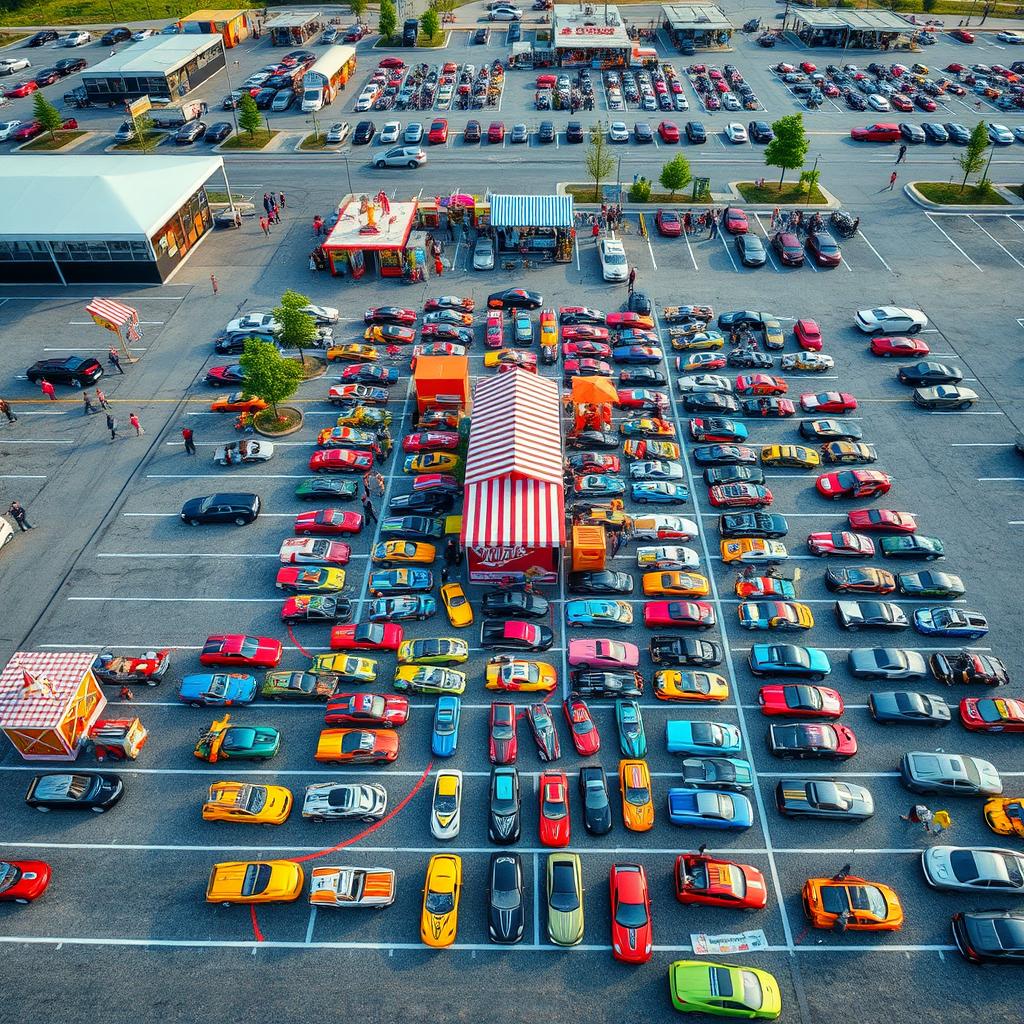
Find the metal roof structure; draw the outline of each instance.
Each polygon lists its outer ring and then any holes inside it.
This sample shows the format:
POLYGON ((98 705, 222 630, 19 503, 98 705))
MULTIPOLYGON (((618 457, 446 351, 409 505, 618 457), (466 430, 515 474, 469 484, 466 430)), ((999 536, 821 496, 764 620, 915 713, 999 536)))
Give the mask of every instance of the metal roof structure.
POLYGON ((491 210, 491 225, 496 228, 548 227, 561 228, 573 227, 574 220, 574 201, 572 195, 497 195, 491 194, 489 198, 491 210))
POLYGON ((799 9, 792 7, 789 13, 795 19, 810 27, 820 29, 848 29, 856 31, 909 32, 914 29, 903 18, 893 12, 880 10, 859 10, 838 8, 820 9, 799 9))
POLYGON ((661 9, 663 20, 673 30, 685 30, 690 29, 700 31, 727 30, 735 28, 721 8, 714 4, 686 4, 684 5, 663 5, 661 9))
POLYGON ((216 45, 224 46, 220 36, 211 34, 181 33, 174 35, 160 35, 151 37, 132 44, 84 70, 83 78, 108 78, 123 75, 139 75, 167 73, 216 45))

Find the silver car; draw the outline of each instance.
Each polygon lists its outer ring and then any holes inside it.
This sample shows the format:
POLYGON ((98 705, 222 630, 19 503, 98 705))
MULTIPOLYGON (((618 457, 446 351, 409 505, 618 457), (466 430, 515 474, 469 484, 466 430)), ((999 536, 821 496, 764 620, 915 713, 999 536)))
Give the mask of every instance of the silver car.
POLYGON ((939 751, 910 751, 901 756, 899 767, 902 782, 910 792, 968 796, 975 795, 997 796, 1003 792, 1003 786, 997 770, 990 762, 972 756, 946 753, 939 751))
POLYGON ((379 821, 387 810, 387 792, 383 785, 372 783, 320 783, 307 786, 301 816, 314 821, 325 821, 331 819, 357 819, 367 822, 379 821))
POLYGON ((417 146, 409 146, 402 145, 387 149, 379 150, 373 155, 372 166, 376 169, 382 169, 390 167, 405 167, 413 169, 426 163, 427 159, 425 152, 417 146))
POLYGON ((910 680, 923 678, 926 674, 926 665, 923 656, 916 651, 897 648, 858 648, 850 651, 848 657, 848 665, 852 675, 858 678, 870 680, 910 680))
POLYGON ((326 142, 330 144, 338 144, 342 143, 347 139, 351 132, 351 128, 348 122, 337 122, 331 126, 326 136, 326 142))
POLYGON ((944 846, 934 846, 923 851, 921 863, 926 882, 934 888, 944 890, 998 894, 1024 895, 1024 855, 1014 851, 996 848, 979 848, 944 846))
POLYGON ((473 251, 473 269, 478 271, 494 270, 495 260, 495 253, 493 240, 486 236, 482 235, 476 239, 473 251))

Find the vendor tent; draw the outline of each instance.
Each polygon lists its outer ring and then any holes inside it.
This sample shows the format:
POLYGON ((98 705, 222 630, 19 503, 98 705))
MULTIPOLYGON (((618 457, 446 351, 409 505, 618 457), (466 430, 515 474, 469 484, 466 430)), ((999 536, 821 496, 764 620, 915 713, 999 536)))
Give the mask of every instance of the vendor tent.
POLYGON ((573 404, 577 405, 586 404, 600 404, 605 403, 618 404, 618 393, 612 381, 607 378, 599 377, 573 377, 571 394, 573 404))
POLYGON ((491 225, 496 228, 524 228, 528 227, 569 228, 573 226, 574 220, 573 196, 569 195, 500 195, 492 194, 490 198, 491 214, 491 225))

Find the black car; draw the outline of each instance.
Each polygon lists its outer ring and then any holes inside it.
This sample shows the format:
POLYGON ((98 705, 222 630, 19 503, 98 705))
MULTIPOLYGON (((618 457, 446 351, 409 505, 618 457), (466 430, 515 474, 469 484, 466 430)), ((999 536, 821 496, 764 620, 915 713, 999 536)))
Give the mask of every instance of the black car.
POLYGON ((692 450, 692 455, 696 464, 702 466, 711 466, 753 464, 758 462, 757 452, 747 446, 728 444, 701 445, 692 450))
POLYGON ((707 140, 707 135, 705 127, 702 123, 695 121, 687 121, 685 128, 685 133, 690 144, 704 144, 707 140))
POLYGON ((82 70, 87 67, 87 61, 81 58, 67 58, 60 60, 55 63, 54 67, 63 78, 82 70))
POLYGON ((487 649, 502 651, 521 651, 532 652, 548 650, 552 646, 554 639, 553 631, 546 625, 505 620, 485 620, 481 625, 480 646, 487 649))
POLYGON ((443 525, 435 518, 419 515, 400 517, 387 517, 380 525, 381 535, 389 539, 432 540, 440 537, 443 533, 443 525))
POLYGON ((587 765, 580 768, 578 780, 580 796, 583 806, 584 822, 587 832, 593 835, 605 835, 612 829, 612 820, 607 782, 604 769, 599 766, 587 765))
POLYGON ((395 514, 421 514, 429 516, 445 515, 454 507, 455 501, 454 495, 448 493, 433 491, 415 491, 409 494, 393 496, 389 501, 388 512, 395 514))
POLYGON ((766 737, 769 753, 783 759, 820 759, 841 761, 849 758, 853 753, 840 750, 840 745, 844 740, 848 742, 854 737, 852 731, 841 723, 803 722, 799 723, 772 723, 766 737))
POLYGON ((374 122, 367 120, 358 122, 352 135, 352 145, 365 145, 371 143, 376 131, 374 122))
POLYGON ((540 308, 543 304, 543 297, 540 293, 522 288, 514 287, 491 293, 488 297, 486 306, 490 309, 522 309, 535 310, 540 308))
POLYGON ((915 691, 880 691, 869 694, 868 703, 871 715, 878 722, 885 724, 924 724, 936 727, 948 724, 951 719, 950 707, 940 697, 915 691))
POLYGON ((949 140, 949 136, 944 126, 941 124, 933 122, 924 122, 921 126, 928 142, 936 144, 946 144, 949 140))
POLYGON ((100 813, 110 808, 120 800, 124 791, 124 784, 118 775, 104 772, 85 772, 68 770, 42 773, 33 777, 25 797, 26 805, 41 810, 90 810, 100 813))
POLYGON ((634 136, 637 143, 642 144, 648 144, 653 142, 653 132, 649 123, 645 122, 636 122, 634 125, 634 136))
POLYGON ((547 144, 555 141, 555 130, 553 122, 549 121, 542 121, 539 126, 538 131, 538 142, 547 144))
POLYGON ((277 95, 277 90, 269 87, 266 87, 259 90, 259 92, 255 95, 254 100, 258 109, 263 110, 269 110, 273 102, 277 95))
POLYGON ((604 326, 606 322, 606 314, 598 310, 587 307, 570 307, 559 310, 559 323, 563 326, 574 326, 581 325, 604 326))
POLYGON ((216 493, 212 495, 190 499, 183 505, 180 515, 183 521, 192 526, 213 523, 232 523, 241 526, 252 522, 258 517, 261 505, 259 496, 252 493, 216 493))
POLYGON ((26 372, 27 379, 36 385, 44 379, 53 384, 60 384, 77 387, 95 384, 103 375, 103 368, 95 358, 87 358, 75 356, 59 359, 46 359, 37 361, 26 372))
POLYGON ((485 28, 478 28, 475 33, 473 40, 474 44, 483 45, 487 43, 489 38, 489 30, 485 28))
POLYGON ((722 648, 715 642, 664 635, 656 635, 649 640, 649 651, 652 661, 659 664, 694 667, 711 667, 719 665, 723 658, 722 648))
POLYGON ((939 681, 949 685, 954 683, 977 684, 993 686, 1007 685, 1011 681, 1005 665, 998 657, 973 653, 970 649, 958 652, 938 653, 930 656, 929 663, 933 676, 939 681))
POLYGON ((189 145, 197 141, 205 135, 207 128, 206 124, 199 120, 192 120, 181 126, 176 132, 174 136, 175 143, 179 145, 189 145))
POLYGON ((349 501, 355 498, 358 489, 354 481, 330 476, 314 476, 300 481, 294 493, 297 499, 307 501, 320 501, 325 498, 329 498, 333 501, 349 501))
POLYGON ((860 441, 863 437, 863 433, 860 427, 850 422, 830 419, 822 419, 820 420, 803 420, 800 424, 800 433, 804 438, 823 441, 838 440, 860 441))
POLYGON ((965 145, 969 142, 971 133, 964 125, 957 123, 945 123, 944 127, 950 140, 956 144, 965 145))
POLYGON ((492 842, 502 845, 516 843, 521 837, 521 801, 518 769, 513 765, 502 765, 491 768, 489 795, 488 839, 492 842))
POLYGON ((873 799, 869 791, 861 786, 833 779, 821 778, 805 779, 788 777, 776 784, 775 792, 777 809, 783 816, 795 818, 812 818, 853 821, 865 820, 874 814, 873 799))
POLYGON ((774 133, 772 128, 767 122, 761 121, 751 121, 748 126, 748 134, 751 141, 759 143, 768 143, 774 139, 774 133))
MULTIPOLYGON (((42 30, 34 34, 25 44, 28 47, 38 47, 44 45, 45 43, 55 41, 59 39, 59 32, 52 30, 42 30)), ((129 31, 128 36, 132 34, 129 31)), ((106 41, 106 37, 104 37, 104 42, 106 41)))
POLYGON ((566 127, 566 141, 569 143, 578 144, 584 142, 584 132, 581 121, 569 121, 566 127))
POLYGON ((845 98, 847 105, 851 110, 858 111, 863 111, 867 109, 867 104, 865 99, 858 93, 851 89, 845 94, 845 98))
POLYGON ((520 22, 512 22, 509 26, 507 34, 507 44, 509 45, 521 41, 521 34, 522 28, 520 22))
MULTIPOLYGON (((771 369, 774 364, 774 359, 770 353, 747 347, 741 347, 730 352, 728 358, 728 366, 750 369, 771 369)), ((743 410, 754 409, 749 415, 761 415, 763 410, 759 403, 765 399, 744 399, 743 410)))
POLYGON ((101 46, 110 46, 117 43, 130 40, 132 36, 132 32, 128 27, 115 27, 111 29, 101 37, 100 42, 101 46))
POLYGON ((763 266, 767 260, 767 251, 760 236, 752 233, 744 233, 735 236, 735 245, 742 264, 748 267, 756 267, 763 266))
POLYGON ((569 674, 574 696, 595 699, 603 698, 638 697, 643 695, 643 680, 639 673, 626 670, 613 671, 591 670, 576 670, 569 674))
POLYGON ((48 67, 41 70, 34 76, 34 80, 38 86, 43 87, 55 83, 62 77, 60 71, 55 67, 48 67))
POLYGON ((958 912, 952 916, 952 931, 957 947, 966 959, 973 962, 1024 962, 1024 914, 1004 909, 958 912))
POLYGON ((502 591, 485 592, 482 599, 482 610, 485 615, 498 618, 533 618, 544 617, 549 614, 549 602, 542 596, 514 590, 502 591))
POLYGON ((840 628, 850 631, 855 631, 861 628, 875 628, 891 630, 900 630, 908 628, 908 621, 900 606, 888 601, 836 601, 834 608, 837 623, 840 628))
POLYGON ((594 595, 604 595, 627 594, 632 593, 634 584, 632 575, 628 573, 610 570, 570 572, 568 576, 568 588, 571 593, 594 595))
POLYGON ((594 448, 608 450, 618 450, 621 438, 616 434, 606 431, 594 429, 588 429, 566 437, 566 447, 578 449, 587 449, 594 448))
POLYGON ((719 517, 719 530, 722 538, 751 538, 774 539, 785 537, 788 532, 788 523, 783 515, 763 512, 743 512, 739 513, 724 514, 719 517))
POLYGON ((742 778, 736 762, 726 758, 711 758, 686 758, 681 762, 682 780, 685 787, 700 789, 706 788, 739 792, 751 788, 752 775, 749 769, 742 778))
POLYGON ((927 387, 945 384, 956 384, 963 380, 963 373, 959 368, 932 361, 922 361, 908 366, 900 367, 897 373, 898 380, 903 384, 914 387, 927 387))
POLYGON ((645 316, 653 316, 653 304, 650 299, 645 293, 635 290, 628 296, 627 303, 627 311, 635 313, 645 316))
POLYGON ((502 944, 514 944, 522 939, 526 922, 523 888, 523 874, 519 855, 511 852, 491 854, 488 879, 488 930, 491 941, 502 944))
POLYGON ((208 143, 219 143, 228 137, 232 130, 232 124, 228 122, 217 122, 207 128, 204 138, 208 143))
POLYGON ((648 385, 663 386, 667 384, 667 378, 664 372, 655 367, 647 366, 632 366, 620 370, 619 377, 620 383, 625 384, 648 385))
POLYGON ((728 330, 735 328, 750 327, 759 330, 763 329, 765 316, 762 312, 747 310, 735 310, 723 312, 719 316, 717 321, 719 329, 728 330))
POLYGON ((730 394, 711 392, 692 392, 684 396, 683 403, 686 412, 695 412, 721 414, 737 413, 739 409, 739 404, 736 398, 730 394))
POLYGON ((744 482, 763 485, 765 481, 763 470, 758 467, 733 465, 731 466, 722 466, 705 469, 703 475, 705 483, 709 486, 744 482))

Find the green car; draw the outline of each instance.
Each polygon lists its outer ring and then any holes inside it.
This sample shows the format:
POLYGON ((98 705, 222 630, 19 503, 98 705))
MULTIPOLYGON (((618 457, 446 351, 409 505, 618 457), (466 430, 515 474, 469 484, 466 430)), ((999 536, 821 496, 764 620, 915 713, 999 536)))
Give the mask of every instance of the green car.
POLYGON ((340 676, 294 671, 273 671, 265 674, 260 690, 260 696, 276 700, 306 700, 310 701, 325 700, 334 692, 335 684, 340 681, 340 676))
POLYGON ((879 542, 882 554, 886 557, 933 560, 944 557, 944 545, 939 539, 913 534, 888 537, 882 537, 879 542))
POLYGON ((213 763, 220 760, 263 760, 273 758, 280 748, 281 738, 280 733, 273 727, 228 726, 226 719, 214 723, 211 729, 201 737, 194 749, 194 754, 197 758, 213 763))
POLYGON ((576 853, 553 853, 548 856, 546 870, 548 911, 547 916, 548 935, 551 942, 561 946, 572 946, 580 943, 584 933, 584 916, 582 874, 580 858, 576 853))
POLYGON ((395 670, 394 687, 396 691, 431 695, 444 694, 463 694, 466 688, 467 680, 465 673, 451 669, 412 665, 404 665, 395 670))
POLYGON ((354 500, 358 492, 358 485, 356 480, 325 476, 321 478, 311 478, 303 479, 295 488, 295 497, 301 500, 309 501, 336 500, 345 501, 354 500))
POLYGON ((397 653, 397 660, 400 665, 411 664, 448 666, 467 662, 469 654, 469 645, 465 640, 457 638, 429 638, 403 641, 399 646, 397 653))
POLYGON ((770 973, 756 968, 704 961, 680 960, 672 963, 669 968, 670 993, 674 1008, 681 1012, 697 1012, 719 1016, 771 1020, 777 1019, 781 1011, 781 997, 777 981, 770 973))

